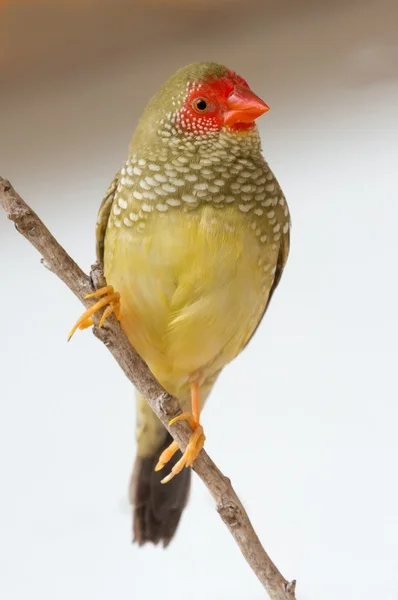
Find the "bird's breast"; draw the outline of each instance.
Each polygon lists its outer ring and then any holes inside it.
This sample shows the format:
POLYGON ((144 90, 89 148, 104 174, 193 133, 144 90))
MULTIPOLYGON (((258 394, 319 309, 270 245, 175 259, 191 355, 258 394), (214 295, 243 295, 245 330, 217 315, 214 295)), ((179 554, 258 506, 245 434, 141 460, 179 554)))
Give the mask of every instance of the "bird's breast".
POLYGON ((180 385, 197 372, 205 379, 211 377, 238 354, 256 327, 266 305, 274 277, 279 245, 266 242, 267 234, 264 226, 258 234, 258 220, 249 218, 235 206, 216 207, 204 205, 191 211, 170 210, 151 215, 141 228, 129 224, 132 220, 119 227, 109 227, 106 238, 104 262, 107 281, 121 294, 121 323, 131 342, 166 388, 176 394, 180 385))

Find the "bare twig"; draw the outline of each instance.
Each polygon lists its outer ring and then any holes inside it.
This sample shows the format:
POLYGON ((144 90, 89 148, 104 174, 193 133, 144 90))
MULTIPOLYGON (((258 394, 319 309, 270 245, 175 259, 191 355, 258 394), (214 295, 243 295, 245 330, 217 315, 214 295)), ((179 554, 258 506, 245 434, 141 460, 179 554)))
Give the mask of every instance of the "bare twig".
MULTIPOLYGON (((263 548, 243 506, 233 488, 229 479, 223 475, 203 449, 195 462, 193 468, 205 484, 216 502, 218 512, 234 538, 247 561, 267 591, 272 600, 295 600, 295 581, 289 582, 283 577, 263 548)), ((86 275, 58 243, 36 214, 21 198, 15 191, 9 182, 0 177, 0 201, 9 219, 13 221, 17 229, 41 254, 43 264, 60 278, 81 301, 88 308, 95 300, 84 300, 85 295, 100 284, 103 276, 99 265, 94 265, 91 274, 91 278, 86 275)), ((165 427, 169 430, 181 447, 185 449, 191 431, 187 423, 179 422, 169 428, 168 421, 181 411, 176 399, 169 395, 154 378, 147 366, 132 347, 115 318, 109 318, 103 328, 94 327, 94 333, 107 347, 113 355, 130 381, 144 396, 165 427)))

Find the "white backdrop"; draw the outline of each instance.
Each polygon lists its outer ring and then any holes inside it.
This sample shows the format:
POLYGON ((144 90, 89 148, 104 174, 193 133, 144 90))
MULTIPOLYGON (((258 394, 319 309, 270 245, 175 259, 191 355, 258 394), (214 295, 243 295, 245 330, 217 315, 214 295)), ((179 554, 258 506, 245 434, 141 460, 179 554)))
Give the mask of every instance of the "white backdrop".
MULTIPOLYGON (((104 191, 124 158, 130 134, 148 96, 178 67, 193 60, 214 59, 238 70, 273 109, 261 121, 264 151, 289 200, 293 221, 291 256, 281 284, 258 334, 243 355, 224 372, 203 415, 209 453, 234 483, 268 552, 287 578, 298 578, 297 600, 397 600, 398 596, 397 286, 396 277, 398 202, 397 192, 398 130, 398 48, 391 2, 383 0, 296 14, 294 18, 253 19, 252 27, 221 40, 214 32, 205 39, 197 34, 184 46, 169 40, 168 50, 137 64, 129 56, 115 66, 30 86, 26 93, 2 96, 0 160, 1 174, 8 177, 84 269, 94 260, 94 228, 97 208, 104 191)), ((126 491, 135 449, 133 390, 105 348, 88 332, 78 333, 69 345, 65 336, 83 308, 64 286, 40 265, 38 255, 0 215, 1 412, 0 425, 0 597, 9 600, 59 600, 157 598, 184 600, 263 599, 263 592, 216 513, 208 493, 197 478, 176 539, 166 552, 151 547, 140 549, 130 544, 130 517, 126 491)))

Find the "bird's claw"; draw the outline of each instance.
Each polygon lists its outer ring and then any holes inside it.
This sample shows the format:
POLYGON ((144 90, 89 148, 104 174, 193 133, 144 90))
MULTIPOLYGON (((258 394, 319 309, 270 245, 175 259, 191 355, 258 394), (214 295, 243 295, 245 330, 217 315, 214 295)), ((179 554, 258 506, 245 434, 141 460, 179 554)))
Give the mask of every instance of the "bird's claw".
MULTIPOLYGON (((188 412, 184 412, 170 421, 169 426, 179 421, 185 420, 189 423, 193 430, 186 449, 182 456, 173 467, 169 475, 162 479, 161 483, 167 483, 185 467, 190 467, 196 459, 204 445, 205 439, 203 428, 194 418, 193 414, 188 412)), ((177 442, 173 441, 162 453, 156 466, 155 471, 161 470, 171 459, 179 447, 177 442)))
POLYGON ((68 336, 68 341, 69 341, 77 329, 85 329, 93 325, 92 315, 102 308, 106 307, 99 323, 99 327, 103 327, 102 326, 107 317, 114 313, 119 321, 120 319, 120 294, 114 291, 113 287, 110 285, 99 289, 92 293, 85 296, 85 299, 99 297, 100 299, 91 307, 84 312, 75 324, 68 336))

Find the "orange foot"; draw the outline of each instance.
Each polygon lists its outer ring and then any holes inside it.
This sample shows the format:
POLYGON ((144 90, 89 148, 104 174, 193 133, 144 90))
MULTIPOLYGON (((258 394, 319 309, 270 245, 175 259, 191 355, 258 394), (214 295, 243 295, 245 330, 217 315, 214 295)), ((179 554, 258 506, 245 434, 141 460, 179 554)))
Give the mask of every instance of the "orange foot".
POLYGON ((113 287, 110 285, 99 289, 93 293, 87 295, 85 299, 104 296, 94 304, 94 305, 84 312, 75 324, 68 336, 68 341, 69 341, 77 329, 85 329, 93 325, 92 315, 102 308, 106 306, 106 308, 99 323, 99 327, 102 327, 105 320, 108 317, 114 312, 118 320, 120 320, 120 294, 114 291, 113 287))
MULTIPOLYGON (((192 406, 192 413, 184 412, 173 419, 169 423, 170 426, 179 421, 186 420, 190 425, 193 431, 185 451, 182 456, 174 466, 168 476, 161 480, 161 483, 167 483, 185 467, 190 467, 196 459, 204 445, 205 439, 203 428, 199 422, 199 414, 200 410, 199 399, 199 384, 196 382, 191 384, 192 406)), ((156 466, 155 471, 161 470, 171 459, 179 448, 178 443, 174 440, 162 453, 156 466)))

